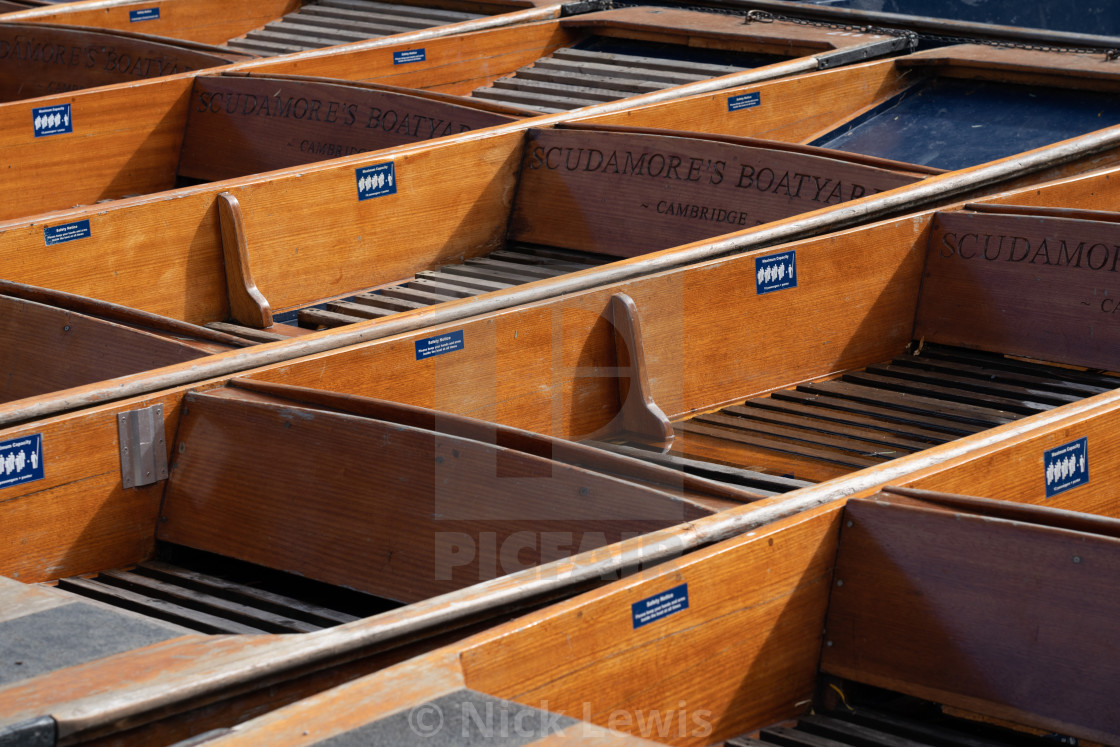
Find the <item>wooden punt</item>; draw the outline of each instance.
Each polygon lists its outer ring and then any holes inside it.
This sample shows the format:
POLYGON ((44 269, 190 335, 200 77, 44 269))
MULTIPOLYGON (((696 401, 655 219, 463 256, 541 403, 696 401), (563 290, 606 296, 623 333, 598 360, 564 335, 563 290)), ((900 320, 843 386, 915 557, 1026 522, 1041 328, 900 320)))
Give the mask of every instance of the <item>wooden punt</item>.
MULTIPOLYGON (((470 297, 599 265, 614 257, 635 255, 693 241, 905 184, 935 170, 797 145, 642 130, 531 129, 515 124, 440 147, 386 152, 390 160, 353 169, 353 164, 250 180, 221 192, 185 190, 170 200, 128 202, 64 215, 57 223, 40 219, 4 226, 5 255, 13 258, 10 280, 80 295, 197 325, 206 323, 246 341, 276 340, 306 333, 309 329, 384 317, 455 298, 470 297), (151 242, 129 226, 131 221, 160 226, 163 286, 151 284, 151 242), (460 201, 447 206, 445 180, 453 178, 460 201), (322 210, 342 217, 324 227, 313 217, 322 210), (340 214, 340 202, 356 190, 359 198, 340 214), (44 241, 65 254, 33 252, 44 241), (187 289, 186 293, 165 293, 166 284, 187 289), (373 251, 362 237, 377 236, 373 251), (374 178, 395 180, 373 187, 374 178)), ((240 112, 260 101, 245 86, 325 88, 323 81, 226 77, 189 79, 203 102, 237 94, 237 115, 205 109, 206 118, 184 142, 178 167, 183 175, 212 178, 230 174, 228 151, 208 145, 224 127, 235 132, 240 112)), ((1047 164, 1050 175, 1107 162, 1115 151, 1106 147, 1067 164, 1047 164)), ((304 128, 305 140, 282 137, 277 141, 299 146, 276 157, 289 160, 309 157, 302 147, 329 137, 304 128)), ((254 168, 272 164, 267 148, 239 148, 242 158, 254 168)), ((1026 181, 1022 157, 1003 161, 1003 174, 1026 181)), ((366 97, 396 92, 356 86, 349 93, 366 97)), ((893 71, 868 62, 853 77, 893 71)), ((129 319, 129 309, 115 310, 108 321, 129 319)), ((878 90, 867 97, 869 106, 884 95, 878 90)), ((19 390, 12 398, 44 393, 19 390)), ((437 122, 431 114, 415 121, 437 122)))
POLYGON ((430 31, 456 23, 464 31, 478 26, 501 25, 548 17, 535 11, 559 6, 540 0, 486 0, 394 3, 371 0, 318 0, 310 3, 299 0, 207 0, 160 0, 153 2, 130 0, 90 0, 11 11, 0 17, 2 21, 87 27, 123 31, 138 31, 167 38, 227 46, 230 50, 253 56, 277 55, 393 35, 430 31))
MULTIPOLYGON (((256 76, 295 75, 346 80, 464 96, 477 90, 478 108, 503 104, 531 113, 573 108, 641 95, 659 99, 803 72, 906 48, 906 41, 898 37, 830 32, 791 24, 761 28, 743 25, 738 17, 682 10, 639 7, 422 41, 412 37, 353 44, 327 51, 244 63, 227 69, 256 76), (522 80, 525 66, 540 68, 558 65, 569 84, 522 80), (496 100, 486 94, 512 80, 513 89, 496 100), (574 65, 596 73, 581 76, 569 70, 574 65), (557 95, 541 94, 541 85, 557 95)), ((303 142, 300 129, 311 124, 330 134, 314 138, 318 160, 353 153, 363 136, 389 128, 389 117, 373 117, 377 109, 363 110, 361 118, 344 116, 340 100, 332 116, 330 99, 308 98, 301 108, 284 109, 284 97, 264 97, 251 80, 239 83, 250 91, 213 92, 193 73, 0 105, 2 162, 16 177, 5 181, 0 220, 128 196, 174 189, 185 135, 198 119, 221 120, 232 145, 254 139, 267 121, 285 121, 295 130, 285 136, 303 142), (37 113, 69 114, 70 122, 33 128, 37 113), (75 170, 73 146, 81 149, 82 168, 75 170), (346 144, 340 153, 324 146, 346 144), (45 181, 56 185, 51 191, 40 188, 45 181)), ((238 175, 264 164, 246 162, 231 170, 238 175)), ((402 115, 392 127, 406 129, 402 115)))
MULTIPOLYGON (((208 737, 206 745, 428 744, 441 743, 501 744, 514 737, 523 745, 553 743, 719 745, 726 747, 900 745, 982 745, 1115 744, 1120 737, 1116 710, 1115 603, 1120 546, 1120 520, 1086 513, 989 499, 985 487, 1004 495, 1001 479, 957 467, 977 497, 892 487, 873 495, 827 504, 550 608, 208 737)), ((1028 455, 1036 498, 1043 484, 1042 451, 1028 455)), ((1111 480, 1106 468, 1092 478, 1111 480)))
MULTIPOLYGON (((703 513, 750 493, 751 504, 676 526, 592 556, 603 564, 558 564, 413 605, 303 642, 280 637, 180 639, 99 663, 97 650, 86 649, 76 669, 9 685, 0 700, 9 724, 49 713, 67 740, 145 725, 172 735, 237 719, 229 714, 301 695, 494 621, 493 616, 601 583, 603 574, 672 556, 784 515, 944 466, 949 460, 1037 433, 1074 441, 1070 419, 1116 410, 1115 378, 1093 368, 1117 368, 1104 307, 1083 307, 1085 298, 1103 298, 1112 271, 1099 261, 1119 226, 1113 214, 995 206, 918 215, 655 275, 270 367, 224 388, 220 379, 0 431, 0 448, 39 448, 44 476, 3 486, 3 525, 15 540, 4 546, 3 575, 29 583, 104 572, 111 586, 125 568, 152 560, 157 539, 340 585, 383 584, 398 598, 424 589, 425 561, 394 540, 454 526, 444 555, 453 587, 544 559, 579 532, 545 506, 528 520, 538 532, 507 518, 505 539, 486 546, 485 515, 454 513, 466 484, 496 487, 568 470, 529 459, 479 459, 478 482, 443 483, 468 456, 521 444, 561 462, 577 448, 457 417, 466 415, 571 440, 592 437, 605 456, 620 449, 675 468, 680 488, 662 479, 656 501, 703 513), (755 442, 718 423, 723 440, 696 431, 697 421, 730 400, 740 410, 789 385, 795 400, 808 391, 824 415, 817 422, 781 423, 755 442), (384 493, 394 469, 407 470, 387 433, 410 433, 418 418, 435 427, 419 443, 430 478, 420 512, 384 493), (883 388, 840 381, 837 371, 868 367, 904 350, 916 335, 926 355, 909 357, 925 368, 952 369, 912 396, 905 373, 883 388), (169 455, 169 480, 129 488, 120 471, 146 450, 169 455), (775 257, 794 262, 796 285, 742 292, 775 257), (975 257, 973 236, 1003 236, 1003 261, 975 257), (944 324, 939 313, 953 302, 975 311, 963 330, 944 324), (367 395, 443 410, 444 416, 368 399, 367 395), (834 475, 837 480, 775 498, 772 493, 834 475), (661 411, 676 434, 667 452, 649 447, 668 435, 661 411), (1014 260, 1030 240, 1032 267, 1014 260), (329 525, 326 540, 299 530, 329 525), (62 683, 73 674, 88 699, 62 683), (125 661, 137 678, 121 686, 125 661), (700 489, 700 475, 724 480, 700 489)), ((1006 195, 1004 202, 1044 203, 1084 193, 1087 207, 1106 200, 1112 173, 1006 195)), ((427 576, 437 593, 449 579, 427 576)), ((1080 486, 1059 500, 1086 495, 1080 486)))
MULTIPOLYGON (((9 339, 0 402, 11 402, 245 346, 306 335, 318 328, 382 318, 443 302, 472 297, 600 266, 622 256, 641 254, 719 235, 725 227, 781 219, 830 201, 733 194, 735 174, 766 158, 792 172, 830 175, 846 199, 910 183, 919 177, 906 165, 843 156, 813 148, 791 148, 779 153, 754 143, 638 131, 581 131, 529 130, 503 145, 528 154, 517 172, 507 158, 498 182, 486 186, 485 201, 466 207, 491 212, 498 221, 475 227, 475 250, 462 252, 432 239, 410 250, 405 240, 372 239, 381 264, 355 257, 384 280, 339 273, 338 262, 327 267, 327 277, 295 272, 291 260, 261 266, 239 200, 227 191, 220 194, 221 253, 209 268, 202 263, 196 243, 184 248, 192 266, 188 293, 170 295, 155 285, 145 290, 154 301, 181 304, 176 316, 160 315, 100 299, 119 298, 123 275, 151 262, 151 254, 128 258, 89 257, 96 266, 60 264, 58 254, 43 256, 9 278, 49 278, 50 288, 0 281, 1 314, 9 339), (561 168, 571 144, 594 145, 601 161, 611 152, 629 177, 589 172, 582 161, 570 173, 561 168), (707 205, 729 194, 738 199, 737 209, 685 221, 667 205, 707 205), (272 280, 283 278, 288 289, 311 302, 288 311, 272 292, 272 280), (662 173, 673 171, 683 184, 666 193, 662 173), (644 202, 648 213, 635 221, 633 208, 644 202), (565 195, 578 195, 584 204, 564 205, 565 195), (346 296, 331 299, 339 281, 346 296), (40 340, 33 357, 21 351, 40 340)), ((434 130, 436 121, 461 129, 501 120, 502 114, 458 105, 445 95, 412 96, 368 86, 347 91, 340 85, 315 80, 195 78, 212 95, 251 97, 245 90, 282 90, 291 102, 301 96, 348 100, 364 111, 403 112, 434 130)), ((179 173, 212 177, 230 169, 229 150, 215 146, 224 117, 213 117, 186 137, 179 173)), ((246 142, 240 149, 242 163, 307 157, 302 144, 327 138, 307 127, 300 133, 309 140, 274 138, 286 148, 246 142)), ((39 229, 51 247, 84 242, 93 229, 88 219, 39 229)), ((358 184, 373 197, 397 191, 400 171, 373 166, 358 184)), ((379 128, 373 137, 402 140, 397 131, 379 128)))

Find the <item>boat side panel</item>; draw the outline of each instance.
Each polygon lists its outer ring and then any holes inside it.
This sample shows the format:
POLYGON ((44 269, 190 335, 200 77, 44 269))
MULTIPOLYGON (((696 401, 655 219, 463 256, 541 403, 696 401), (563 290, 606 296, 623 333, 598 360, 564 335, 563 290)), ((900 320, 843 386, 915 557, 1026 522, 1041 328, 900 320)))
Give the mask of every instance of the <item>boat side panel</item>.
POLYGON ((349 167, 314 171, 278 180, 261 180, 229 190, 241 202, 254 279, 275 311, 405 278, 434 265, 453 263, 497 249, 503 244, 525 134, 513 132, 498 136, 475 139, 452 146, 417 150, 394 158, 390 156, 349 167), (357 172, 369 165, 392 162, 396 179, 391 193, 370 199, 360 199, 357 172))
POLYGON ((841 511, 835 503, 766 527, 739 541, 669 562, 647 573, 510 624, 461 653, 466 685, 490 694, 590 721, 599 725, 675 744, 709 744, 805 711, 814 686, 841 511), (636 627, 634 610, 672 590, 678 600, 687 589, 687 607, 636 627), (595 620, 593 625, 581 626, 582 619, 595 620))
POLYGON ((792 142, 803 142, 852 115, 905 89, 909 80, 889 61, 874 62, 729 90, 715 94, 705 94, 579 120, 588 123, 636 126, 761 137, 792 142), (759 105, 730 110, 729 99, 751 93, 759 93, 759 105))
POLYGON ((6 540, 0 546, 0 574, 28 583, 38 582, 137 563, 150 557, 154 549, 156 522, 164 483, 129 489, 122 488, 117 414, 159 403, 164 405, 165 442, 171 445, 178 419, 178 397, 160 397, 99 413, 93 417, 63 418, 8 430, 4 440, 41 433, 44 479, 0 489, 0 521, 6 540))
POLYGON ((175 170, 186 120, 191 82, 190 74, 143 82, 145 106, 137 109, 132 85, 121 85, 7 104, 0 108, 0 167, 5 175, 4 200, 0 208, 0 220, 41 213, 65 205, 89 204, 100 200, 170 189, 175 185, 175 170), (63 106, 68 104, 71 132, 35 137, 33 109, 63 106))
MULTIPOLYGON (((195 0, 161 0, 157 3, 160 10, 159 18, 145 21, 142 25, 143 33, 213 44, 222 44, 230 39, 244 34, 302 6, 301 0, 222 0, 200 3, 195 0)), ((132 9, 153 7, 152 2, 140 2, 107 4, 99 3, 75 3, 68 7, 49 6, 21 12, 4 19, 25 22, 52 23, 133 31, 137 30, 129 15, 132 9)))
POLYGON ((1013 444, 983 450, 917 473, 905 480, 892 483, 894 485, 1064 508, 1112 517, 1120 518, 1120 503, 1116 499, 1115 482, 1120 462, 1120 445, 1115 437, 1120 421, 1120 413, 1114 403, 1060 420, 1035 432, 1018 437, 1013 444), (1045 453, 1081 439, 1087 439, 1088 479, 1086 483, 1048 497, 1045 453))
POLYGON ((348 80, 364 81, 464 95, 547 55, 559 47, 571 45, 579 40, 580 34, 561 28, 555 21, 541 22, 426 40, 410 44, 385 45, 370 49, 347 49, 345 54, 309 54, 243 63, 237 69, 259 73, 322 76, 348 80), (394 51, 425 49, 425 60, 394 65, 394 51))
POLYGON ((6 279, 96 298, 197 324, 228 317, 229 310, 218 211, 215 201, 216 190, 194 192, 151 202, 130 202, 51 220, 19 221, 0 228, 6 279), (45 247, 44 228, 65 225, 80 219, 89 219, 89 235, 81 239, 45 247))

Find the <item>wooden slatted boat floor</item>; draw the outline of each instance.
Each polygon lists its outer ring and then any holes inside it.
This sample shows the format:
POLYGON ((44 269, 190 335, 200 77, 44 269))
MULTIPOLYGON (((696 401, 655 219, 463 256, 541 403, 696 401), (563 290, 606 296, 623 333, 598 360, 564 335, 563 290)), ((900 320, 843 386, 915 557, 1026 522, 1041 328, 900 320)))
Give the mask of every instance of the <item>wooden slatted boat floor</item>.
MULTIPOLYGON (((618 259, 595 253, 512 242, 508 247, 453 265, 442 266, 435 270, 421 271, 410 279, 340 299, 274 316, 274 323, 293 324, 313 329, 338 327, 494 291, 607 264, 618 259)), ((215 323, 206 326, 257 340, 281 339, 267 337, 270 333, 225 323, 215 323)))
POLYGON ((686 472, 774 494, 836 477, 1119 387, 1120 377, 943 345, 927 344, 910 353, 823 381, 806 383, 753 398, 674 424, 676 440, 670 453, 655 452, 634 441, 606 446, 627 454, 673 466, 686 472))
POLYGON ((485 17, 483 14, 378 2, 371 0, 318 0, 243 36, 229 41, 226 47, 263 56, 280 55, 435 27, 485 17))
POLYGON ((1013 731, 972 720, 945 716, 935 705, 909 700, 903 704, 912 712, 907 712, 901 707, 892 710, 862 707, 844 708, 822 714, 808 715, 790 724, 777 725, 762 729, 757 734, 736 737, 723 743, 725 747, 861 747, 868 745, 892 747, 1043 747, 1057 743, 1054 737, 1037 736, 1018 731, 1013 731))
POLYGON ((305 633, 350 622, 400 606, 389 600, 262 567, 181 547, 167 546, 160 551, 168 559, 155 559, 125 568, 103 571, 91 576, 79 576, 60 579, 56 587, 77 597, 86 598, 176 625, 194 632, 216 634, 305 633))
POLYGON ((688 50, 688 57, 683 56, 681 47, 633 40, 614 40, 601 37, 595 37, 572 47, 563 48, 487 85, 474 90, 470 96, 547 113, 561 112, 738 72, 778 61, 776 56, 718 53, 705 54, 700 50, 688 50))

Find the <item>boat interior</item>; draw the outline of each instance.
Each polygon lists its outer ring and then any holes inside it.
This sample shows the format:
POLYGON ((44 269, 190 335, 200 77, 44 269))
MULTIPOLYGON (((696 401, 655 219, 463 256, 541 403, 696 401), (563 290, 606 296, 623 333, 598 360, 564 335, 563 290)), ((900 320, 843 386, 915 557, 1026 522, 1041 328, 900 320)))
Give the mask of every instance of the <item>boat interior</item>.
MULTIPOLYGON (((119 542, 139 516, 134 503, 113 538, 92 536, 69 557, 52 557, 46 534, 28 532, 19 555, 5 560, 0 640, 12 650, 0 672, 0 724, 26 729, 30 716, 67 723, 72 699, 81 713, 77 727, 139 737, 151 724, 180 738, 235 724, 265 701, 264 711, 477 632, 475 637, 314 697, 207 738, 288 740, 305 745, 354 729, 365 742, 389 726, 393 711, 434 701, 451 708, 464 697, 563 714, 562 726, 579 728, 584 721, 659 742, 695 744, 814 741, 814 733, 849 745, 875 731, 941 746, 952 735, 968 744, 1032 744, 1030 738, 992 728, 992 720, 1111 743, 1111 711, 1050 693, 1055 676, 1090 677, 1106 689, 1111 673, 1045 647, 1082 645, 1095 657, 1112 613, 1075 595, 1101 600, 1115 575, 1104 551, 1116 543, 1116 520, 1059 512, 1059 508, 1117 517, 1110 466, 1116 459, 1114 394, 1010 434, 894 476, 892 496, 872 496, 874 482, 837 482, 817 506, 633 575, 550 608, 503 604, 499 593, 487 620, 447 621, 427 641, 381 643, 356 658, 314 642, 326 626, 357 638, 404 613, 401 601, 505 571, 519 572, 554 553, 588 550, 622 526, 699 522, 735 491, 685 475, 655 470, 597 449, 431 410, 246 378, 189 393, 183 402, 166 482, 153 485, 163 502, 145 513, 145 537, 119 542), (170 670, 222 690, 221 668, 251 657, 295 656, 304 667, 224 694, 221 707, 194 689, 178 693, 176 708, 163 700, 170 670), (119 716, 119 700, 150 697, 155 687, 159 714, 119 716), (268 633, 309 633, 307 648, 336 669, 316 677, 293 637, 268 633), (982 494, 1021 505, 943 495, 963 484, 982 494), (36 576, 84 564, 85 573, 35 584, 36 576), (94 573, 88 563, 122 553, 135 559, 94 573), (1062 638, 1052 627, 1075 609, 1079 623, 1062 638), (382 697, 400 677, 415 683, 397 700, 382 697), (311 443, 325 443, 326 462, 305 465, 311 443), (1012 681, 992 676, 1017 662, 1025 669, 1012 681), (1040 657, 1061 670, 1025 675, 1040 657), (584 619, 584 636, 564 638, 572 619, 584 619), (696 678, 697 650, 705 650, 708 676, 696 678), (258 443, 268 443, 277 460, 262 463, 258 443), (497 619, 530 613, 483 634, 497 619), (450 574, 431 573, 433 560, 447 563, 450 574), (594 635, 600 626, 633 634, 594 635), (673 605, 648 605, 670 593, 673 605)), ((0 454, 62 446, 49 433, 25 443, 0 442, 0 454)), ((5 505, 5 523, 31 508, 27 499, 5 505)), ((600 584, 573 584, 561 598, 600 584)))
MULTIPOLYGON (((1102 656, 1113 618, 1109 605, 1119 536, 1113 476, 1117 401, 1108 395, 1097 403, 916 470, 883 488, 838 481, 826 499, 719 542, 362 678, 348 668, 336 687, 240 724, 247 693, 238 691, 235 711, 214 711, 199 692, 178 693, 181 711, 173 714, 161 700, 157 728, 183 738, 204 732, 215 745, 357 743, 429 744, 400 722, 415 708, 436 703, 447 717, 469 703, 529 724, 524 740, 597 736, 602 728, 658 743, 754 747, 758 745, 881 744, 1043 747, 1059 737, 1111 745, 1118 729, 1110 703, 1111 664, 1102 656), (942 488, 962 485, 985 498, 948 494, 942 488), (582 635, 567 634, 578 620, 582 635), (1078 691, 1090 681, 1091 697, 1078 691), (532 732, 542 722, 552 731, 532 732)), ((0 722, 28 730, 48 712, 61 728, 140 737, 151 724, 136 716, 121 720, 114 707, 155 687, 146 670, 201 678, 219 676, 222 657, 235 661, 259 645, 258 655, 294 656, 280 636, 180 637, 164 623, 149 620, 147 625, 114 623, 115 640, 108 645, 92 626, 79 646, 58 647, 51 662, 34 655, 0 679, 0 722), (67 700, 80 693, 80 717, 74 722, 67 700)), ((278 603, 259 567, 245 586, 157 561, 75 582, 80 586, 108 585, 108 596, 167 593, 169 577, 190 581, 177 595, 189 605, 212 589, 223 605, 278 603)), ((3 628, 24 642, 67 619, 105 622, 106 607, 47 587, 5 581, 3 628)), ((240 405, 266 404, 277 396, 316 396, 306 391, 248 383, 240 405)), ((346 615, 288 599, 279 611, 292 630, 297 619, 346 615)), ((405 407, 412 417, 435 418, 439 431, 465 433, 479 424, 405 407)), ((489 744, 499 725, 482 718, 462 720, 472 743, 489 744)), ((349 398, 349 409, 375 407, 383 414, 400 406, 349 398)), ((337 629, 355 635, 396 612, 337 629)), ((288 579, 281 588, 288 594, 299 582, 288 579)))
POLYGON ((527 9, 546 4, 531 1, 499 0, 420 2, 378 2, 374 0, 264 0, 217 3, 186 0, 163 0, 157 8, 143 2, 111 2, 93 6, 74 4, 70 7, 40 7, 30 10, 0 8, 13 14, 0 20, 143 32, 171 39, 191 40, 225 47, 229 53, 254 57, 279 55, 428 29, 527 9))
MULTIPOLYGON (((258 343, 283 340, 319 329, 389 316, 599 266, 620 257, 642 254, 717 235, 725 230, 782 219, 813 208, 911 183, 921 175, 902 165, 804 147, 635 131, 531 130, 512 133, 502 141, 511 159, 526 154, 515 170, 506 162, 473 209, 479 217, 470 233, 458 232, 459 246, 444 244, 431 235, 420 247, 409 237, 376 236, 371 243, 375 262, 363 250, 353 273, 340 276, 341 253, 326 263, 299 251, 279 261, 262 257, 236 196, 219 194, 220 253, 209 267, 203 267, 197 245, 163 246, 162 262, 180 259, 191 266, 190 288, 178 301, 154 287, 138 287, 158 300, 212 308, 208 319, 185 314, 178 319, 103 300, 128 291, 120 273, 152 262, 148 252, 116 262, 95 257, 96 269, 79 264, 60 268, 56 254, 25 261, 22 277, 50 278, 51 288, 6 281, 0 288, 10 337, 3 401, 11 401, 258 343), (740 174, 764 164, 790 172, 818 174, 829 189, 804 189, 804 195, 773 195, 743 188, 740 174), (21 352, 29 340, 39 340, 34 359, 21 352), (672 200, 666 200, 665 182, 673 183, 672 200), (55 362, 62 358, 73 363, 61 371, 55 362), (125 348, 118 357, 103 352, 125 348), (275 291, 274 278, 287 287, 275 291), (463 239, 478 237, 473 247, 463 239)), ((197 130, 184 149, 179 170, 197 175, 230 168, 226 152, 210 139, 219 124, 197 130)), ((408 172, 390 163, 358 170, 358 192, 372 198, 391 195, 408 172)), ((329 84, 255 78, 219 78, 215 86, 229 92, 247 81, 260 88, 294 85, 291 102, 301 90, 331 88, 329 84)), ((45 234, 65 252, 70 239, 78 243, 92 231, 87 220, 47 228, 45 234)), ((452 116, 444 102, 420 100, 431 118, 452 116)), ((387 102, 407 96, 368 91, 389 112, 387 102)), ((485 126, 479 118, 497 115, 467 111, 458 119, 485 126)), ((271 155, 258 146, 256 164, 271 155)), ((195 85, 210 86, 210 78, 199 77, 195 85)))
MULTIPOLYGON (((355 500, 346 461, 387 438, 371 430, 348 435, 341 425, 306 439, 318 444, 338 434, 339 467, 257 481, 248 475, 277 469, 254 464, 257 443, 278 451, 293 428, 292 404, 259 405, 245 389, 279 387, 272 395, 351 413, 348 396, 365 408, 366 395, 429 407, 567 439, 649 469, 703 482, 706 496, 681 487, 677 500, 703 515, 848 474, 1105 392, 1120 385, 1107 318, 1114 304, 1107 290, 1120 222, 1110 213, 979 204, 925 215, 925 220, 904 219, 668 272, 394 338, 339 354, 328 367, 316 358, 250 374, 246 383, 219 392, 178 390, 141 409, 161 408, 146 427, 171 441, 160 446, 145 438, 151 457, 169 451, 168 465, 143 468, 156 482, 145 492, 105 474, 113 499, 91 494, 81 499, 107 508, 93 543, 55 543, 40 562, 12 557, 21 578, 43 578, 44 568, 67 569, 66 576, 94 571, 81 558, 98 558, 108 535, 120 540, 120 519, 147 516, 112 555, 124 564, 147 559, 155 535, 174 543, 181 516, 198 523, 212 509, 210 530, 228 543, 194 548, 233 556, 258 533, 228 533, 253 512, 235 505, 261 489, 264 515, 293 519, 295 532, 320 519, 329 544, 314 554, 270 530, 259 535, 305 559, 343 546, 329 530, 335 514, 301 516, 308 495, 321 494, 335 477, 343 481, 334 491, 340 505, 355 500), (817 310, 802 313, 814 336, 783 322, 807 304, 817 310), (515 367, 512 379, 486 386, 502 359, 515 367), (278 436, 239 432, 258 419, 266 420, 278 436), (221 424, 207 430, 195 424, 202 412, 221 424), (294 491, 283 512, 275 510, 286 487, 294 491), (1093 344, 1071 344, 1091 328, 1093 344), (202 488, 174 489, 194 478, 202 488), (221 486, 230 486, 231 496, 214 497, 221 486), (440 381, 460 379, 459 386, 435 386, 440 381), (165 488, 157 475, 172 475, 165 488)), ((432 459, 400 485, 431 491, 432 459)), ((346 521, 369 543, 369 522, 384 517, 387 507, 346 521)), ((278 462, 298 464, 302 438, 291 435, 292 452, 278 462)), ((654 525, 622 523, 618 531, 652 531, 654 525)), ((410 563, 407 551, 389 549, 388 557, 410 563)), ((394 494, 374 498, 413 507, 394 494)), ((321 579, 360 589, 358 580, 321 579)), ((547 503, 527 516, 548 518, 547 503)), ((279 568, 314 577, 310 568, 279 568)), ((101 435, 124 443, 124 431, 101 435)), ((424 519, 450 520, 438 509, 424 519)), ((661 525, 681 523, 679 510, 661 525)), ((485 531, 467 522, 464 533, 485 531)), ((366 484, 387 483, 375 475, 366 484)))
MULTIPOLYGON (((377 743, 417 709, 438 707, 448 722, 484 745, 500 731, 498 716, 467 719, 467 702, 510 717, 525 710, 527 744, 554 736, 579 739, 584 723, 664 744, 751 747, 766 745, 955 745, 1040 747, 1055 743, 1114 744, 1120 725, 1109 704, 1115 665, 1110 658, 1111 607, 1120 525, 1115 518, 939 492, 889 487, 874 495, 831 504, 683 558, 655 578, 620 582, 215 735, 212 744, 229 747, 263 737, 282 745, 377 743), (372 692, 392 692, 406 681, 419 683, 403 698, 372 702, 372 692), (584 620, 580 636, 563 637, 577 619, 584 620)), ((395 743, 424 744, 414 728, 395 743)))
MULTIPOLYGON (((679 9, 637 7, 412 42, 370 45, 243 63, 227 70, 240 72, 244 79, 179 75, 108 88, 93 89, 0 106, 0 120, 11 122, 2 143, 11 165, 36 162, 35 179, 58 172, 58 190, 22 189, 24 177, 6 182, 0 218, 12 218, 278 169, 476 129, 461 113, 409 112, 371 98, 412 93, 435 100, 448 93, 447 103, 491 113, 488 123, 605 103, 847 47, 867 48, 860 55, 886 54, 901 46, 895 38, 865 34, 834 36, 788 23, 757 29, 737 17, 679 9), (32 132, 27 125, 37 111, 72 119, 32 132), (85 168, 75 174, 67 142, 78 142, 85 168), (187 168, 200 156, 212 166, 200 175, 187 168), (324 78, 302 93, 297 79, 324 78), (274 147, 286 155, 263 159, 258 153, 274 147), (228 167, 214 169, 218 155, 228 167), (207 155, 211 143, 219 145, 214 156, 207 155)), ((57 65, 47 75, 58 77, 57 65)))
POLYGON ((840 109, 835 105, 806 121, 797 136, 783 134, 782 139, 946 170, 966 168, 1120 123, 1120 80, 1106 55, 1086 52, 1056 52, 966 44, 958 44, 803 77, 804 85, 794 87, 777 80, 768 85, 748 118, 730 108, 724 98, 702 102, 702 97, 689 97, 676 102, 652 103, 621 112, 578 118, 590 124, 618 124, 769 137, 766 107, 810 109, 807 103, 823 83, 839 99, 849 88, 875 86, 875 101, 855 109, 840 109))

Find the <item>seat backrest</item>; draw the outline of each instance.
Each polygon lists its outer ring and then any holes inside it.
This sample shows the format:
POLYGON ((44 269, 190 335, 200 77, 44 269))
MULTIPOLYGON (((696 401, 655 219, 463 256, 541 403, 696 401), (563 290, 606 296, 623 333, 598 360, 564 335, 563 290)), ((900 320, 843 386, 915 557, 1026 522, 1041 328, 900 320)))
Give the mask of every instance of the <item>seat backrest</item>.
POLYGON ((1110 219, 1095 219, 1087 212, 1072 218, 1045 208, 1032 215, 1029 211, 985 212, 965 210, 937 214, 931 228, 913 338, 1108 370, 1120 370, 1120 251, 1120 225, 1110 219))
POLYGON ((178 170, 179 176, 205 180, 219 180, 340 157, 458 133, 513 121, 514 116, 454 102, 458 97, 406 92, 383 86, 308 78, 221 75, 195 78, 178 170))
POLYGON ((1015 505, 1012 516, 955 505, 900 502, 884 495, 849 502, 845 509, 820 668, 827 673, 1031 726, 1110 744, 1120 738, 1120 709, 1115 708, 1116 684, 1120 679, 1120 661, 1113 655, 1117 615, 1120 611, 1120 521, 1102 518, 1087 522, 1045 516, 1050 509, 1036 509, 1036 519, 1026 515, 1032 507, 1015 505))
POLYGON ((754 140, 620 128, 574 128, 529 131, 508 239, 621 256, 634 256, 733 232, 912 183, 920 177, 902 165, 871 161, 824 149, 754 140))

